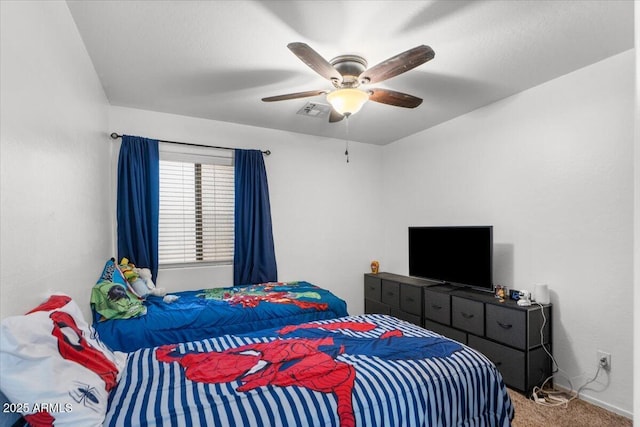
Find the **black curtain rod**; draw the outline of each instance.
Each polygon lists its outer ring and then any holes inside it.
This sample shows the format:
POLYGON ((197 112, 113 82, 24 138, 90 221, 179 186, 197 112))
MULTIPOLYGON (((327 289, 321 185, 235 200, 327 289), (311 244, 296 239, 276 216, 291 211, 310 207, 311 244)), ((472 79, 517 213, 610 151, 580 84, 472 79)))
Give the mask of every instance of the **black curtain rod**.
MULTIPOLYGON (((202 147, 221 149, 230 150, 234 150, 234 148, 217 146, 213 146, 201 144, 182 142, 176 141, 162 140, 158 140, 158 142, 169 143, 189 146, 202 147)), ((115 132, 109 134, 113 140, 123 137, 120 135, 115 132)), ((261 151, 263 154, 268 156, 272 153, 270 150, 261 151)))

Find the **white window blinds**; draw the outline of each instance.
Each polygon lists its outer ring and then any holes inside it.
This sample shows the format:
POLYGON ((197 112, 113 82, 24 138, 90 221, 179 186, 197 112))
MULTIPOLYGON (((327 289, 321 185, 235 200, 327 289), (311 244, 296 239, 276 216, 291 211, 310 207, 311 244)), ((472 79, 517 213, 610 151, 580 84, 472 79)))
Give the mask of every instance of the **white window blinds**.
POLYGON ((161 147, 160 175, 159 251, 159 262, 161 266, 207 263, 229 263, 233 262, 234 244, 234 169, 230 153, 219 154, 214 150, 215 155, 203 154, 212 149, 198 149, 186 151, 180 146, 180 152, 164 143, 161 147))

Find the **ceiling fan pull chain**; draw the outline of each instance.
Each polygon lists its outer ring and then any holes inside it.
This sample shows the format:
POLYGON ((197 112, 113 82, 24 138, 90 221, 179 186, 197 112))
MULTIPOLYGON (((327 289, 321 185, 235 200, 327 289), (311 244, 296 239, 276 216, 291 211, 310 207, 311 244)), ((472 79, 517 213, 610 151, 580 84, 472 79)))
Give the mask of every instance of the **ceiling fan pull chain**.
POLYGON ((349 154, 348 150, 349 142, 347 139, 346 144, 345 154, 346 158, 346 162, 349 163, 349 154))
POLYGON ((345 150, 346 162, 349 163, 349 115, 351 114, 345 114, 346 137, 345 146, 345 150))

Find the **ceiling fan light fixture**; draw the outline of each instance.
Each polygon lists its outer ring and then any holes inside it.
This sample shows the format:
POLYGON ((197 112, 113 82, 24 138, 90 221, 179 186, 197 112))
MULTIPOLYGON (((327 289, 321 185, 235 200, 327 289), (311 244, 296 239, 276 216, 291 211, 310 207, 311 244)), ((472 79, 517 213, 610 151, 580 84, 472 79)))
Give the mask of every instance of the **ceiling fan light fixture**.
POLYGON ((329 93, 326 97, 328 102, 331 104, 335 111, 343 115, 348 116, 357 113, 367 101, 369 98, 369 93, 359 89, 349 88, 339 89, 329 93))

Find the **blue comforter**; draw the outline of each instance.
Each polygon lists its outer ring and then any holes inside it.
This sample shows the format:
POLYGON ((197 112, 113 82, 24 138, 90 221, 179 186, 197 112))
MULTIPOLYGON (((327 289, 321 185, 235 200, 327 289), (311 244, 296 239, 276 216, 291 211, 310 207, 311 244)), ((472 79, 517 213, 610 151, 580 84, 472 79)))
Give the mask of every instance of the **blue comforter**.
POLYGON ((137 318, 100 321, 94 316, 94 326, 101 340, 114 350, 129 352, 148 347, 199 340, 222 335, 243 333, 277 326, 347 316, 346 303, 326 289, 302 281, 300 282, 277 283, 197 290, 173 293, 180 298, 171 303, 165 303, 161 297, 149 296, 145 302, 147 313, 137 318))

